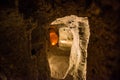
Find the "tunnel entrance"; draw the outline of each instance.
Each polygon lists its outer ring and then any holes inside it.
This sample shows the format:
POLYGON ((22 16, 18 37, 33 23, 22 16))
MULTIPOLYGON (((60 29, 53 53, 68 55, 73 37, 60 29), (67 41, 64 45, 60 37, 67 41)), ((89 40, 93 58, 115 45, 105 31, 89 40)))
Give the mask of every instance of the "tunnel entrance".
MULTIPOLYGON (((50 63, 51 77, 59 79, 63 78, 69 66, 69 61, 70 53, 72 42, 72 34, 69 29, 63 26, 63 25, 61 26, 59 25, 59 28, 52 28, 52 25, 49 29, 49 37, 50 41, 48 47, 49 47, 47 51, 48 59, 49 65, 50 63), (58 30, 55 30, 56 29, 58 30)), ((58 27, 58 26, 54 26, 57 27, 58 27)))
POLYGON ((46 34, 49 34, 47 42, 47 48, 46 50, 51 73, 51 77, 57 79, 65 79, 68 74, 74 77, 70 80, 85 80, 86 78, 86 67, 87 61, 86 63, 87 53, 87 47, 90 33, 89 32, 88 18, 84 17, 78 17, 74 15, 70 15, 72 16, 68 16, 61 18, 59 18, 52 22, 48 29, 48 33, 46 34), (78 78, 80 79, 77 79, 78 78))

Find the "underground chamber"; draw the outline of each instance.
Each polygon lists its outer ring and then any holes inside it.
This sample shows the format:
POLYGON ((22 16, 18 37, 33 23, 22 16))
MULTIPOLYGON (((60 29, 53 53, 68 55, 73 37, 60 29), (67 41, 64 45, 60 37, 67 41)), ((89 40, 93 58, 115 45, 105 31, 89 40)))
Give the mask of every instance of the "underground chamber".
POLYGON ((65 78, 69 75, 71 76, 71 80, 86 80, 87 64, 87 49, 89 40, 90 32, 89 26, 88 19, 87 17, 78 17, 74 15, 69 15, 71 16, 67 16, 60 18, 57 19, 51 23, 47 30, 47 34, 50 34, 47 36, 46 47, 46 51, 48 60, 51 73, 51 77, 55 79, 67 79, 65 78))

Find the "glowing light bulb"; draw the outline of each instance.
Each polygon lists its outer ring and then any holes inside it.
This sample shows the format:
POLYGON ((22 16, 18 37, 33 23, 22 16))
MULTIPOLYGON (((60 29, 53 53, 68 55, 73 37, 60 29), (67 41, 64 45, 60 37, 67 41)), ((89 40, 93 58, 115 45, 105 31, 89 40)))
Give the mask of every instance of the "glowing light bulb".
POLYGON ((57 44, 58 42, 58 35, 53 31, 51 31, 49 35, 50 35, 50 40, 52 46, 53 44, 53 46, 57 44))
POLYGON ((53 46, 57 44, 53 43, 52 43, 53 46))

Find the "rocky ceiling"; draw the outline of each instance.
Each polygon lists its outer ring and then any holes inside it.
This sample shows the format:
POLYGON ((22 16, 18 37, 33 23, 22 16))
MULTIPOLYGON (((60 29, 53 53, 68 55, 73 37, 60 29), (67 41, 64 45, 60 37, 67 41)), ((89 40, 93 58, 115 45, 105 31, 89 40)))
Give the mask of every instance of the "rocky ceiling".
MULTIPOLYGON (((89 21, 90 29, 91 37, 90 35, 90 40, 88 48, 87 71, 87 80, 119 80, 120 64, 119 65, 120 60, 119 56, 120 36, 119 38, 120 31, 119 24, 120 14, 119 16, 120 5, 120 1, 118 0, 11 0, 0 0, 0 79, 3 80, 50 80, 50 72, 47 59, 46 57, 45 50, 44 42, 46 38, 42 35, 47 35, 46 32, 46 27, 48 27, 52 21, 53 21, 57 18, 58 18, 70 15, 84 16, 88 17, 89 21), (37 54, 40 53, 42 54, 37 54)), ((69 78, 65 80, 70 80, 69 78)))

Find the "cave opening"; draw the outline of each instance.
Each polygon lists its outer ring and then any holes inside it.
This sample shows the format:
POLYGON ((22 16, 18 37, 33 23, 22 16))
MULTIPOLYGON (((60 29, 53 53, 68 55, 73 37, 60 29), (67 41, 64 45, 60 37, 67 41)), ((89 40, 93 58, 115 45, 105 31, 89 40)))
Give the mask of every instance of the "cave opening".
POLYGON ((69 76, 68 75, 72 76, 71 79, 69 77, 69 80, 78 80, 81 78, 81 79, 85 80, 86 78, 86 68, 87 60, 86 62, 87 54, 87 47, 89 39, 90 32, 89 31, 88 18, 84 17, 78 17, 74 15, 69 15, 71 16, 66 16, 62 18, 59 18, 52 22, 48 28, 47 34, 49 34, 48 39, 46 43, 47 43, 47 47, 46 51, 48 59, 48 61, 50 68, 51 73, 51 77, 57 79, 64 79, 69 76), (80 71, 82 73, 77 73, 80 71), (79 75, 80 78, 78 78, 79 75))
POLYGON ((72 34, 67 34, 69 33, 68 32, 70 33, 70 31, 66 28, 63 26, 58 25, 61 27, 57 28, 58 26, 55 25, 54 28, 51 26, 50 25, 49 32, 49 39, 50 39, 47 52, 49 65, 50 67, 51 73, 51 77, 58 79, 62 79, 64 76, 69 66, 68 62, 69 63, 70 52, 72 43, 72 38, 70 41, 69 37, 70 38, 72 34))

